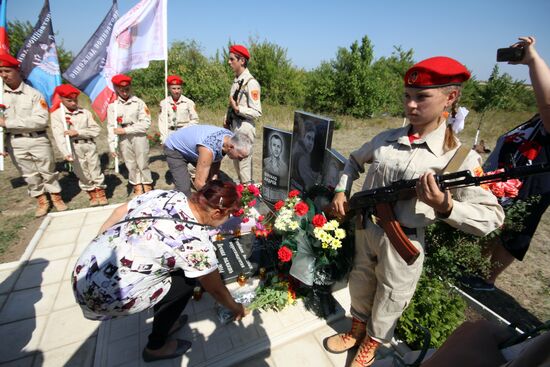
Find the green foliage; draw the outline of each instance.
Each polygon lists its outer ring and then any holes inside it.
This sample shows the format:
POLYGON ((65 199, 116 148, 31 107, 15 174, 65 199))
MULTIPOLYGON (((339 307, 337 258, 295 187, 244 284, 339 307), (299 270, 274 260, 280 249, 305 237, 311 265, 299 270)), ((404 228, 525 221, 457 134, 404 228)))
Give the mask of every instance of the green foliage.
POLYGON ((453 283, 459 276, 476 274, 483 277, 488 274, 490 267, 490 259, 483 255, 483 248, 488 245, 508 235, 523 229, 523 218, 528 214, 530 206, 538 201, 541 197, 535 196, 525 201, 519 200, 509 201, 503 204, 506 216, 503 226, 482 239, 458 230, 443 222, 437 222, 426 228, 426 257, 424 265, 424 274, 419 282, 415 295, 409 307, 402 316, 398 325, 398 332, 413 349, 418 349, 422 340, 422 332, 414 324, 415 322, 428 329, 432 335, 431 347, 439 347, 446 338, 464 319, 464 301, 449 288, 448 283, 453 283))
POLYGON ((249 67, 251 73, 260 83, 262 90, 262 100, 274 104, 282 104, 296 106, 302 106, 305 96, 305 86, 304 84, 306 72, 293 66, 290 59, 288 58, 286 49, 273 43, 265 41, 261 42, 257 40, 251 39, 249 49, 251 53, 252 57, 249 67))
POLYGON ((484 275, 488 273, 489 269, 489 259, 482 255, 483 246, 478 237, 457 230, 444 222, 436 222, 426 228, 426 242, 427 252, 424 265, 426 274, 431 277, 438 277, 447 281, 452 281, 465 274, 475 274, 484 275))
POLYGON ((277 311, 281 311, 289 304, 293 304, 295 300, 295 296, 289 287, 289 282, 275 275, 271 275, 266 281, 265 284, 260 285, 256 290, 254 300, 248 307, 250 310, 259 309, 267 311, 271 309, 277 311))
POLYGON ((502 226, 488 235, 485 239, 487 241, 500 240, 507 241, 511 235, 512 236, 524 229, 524 218, 529 214, 531 206, 539 202, 541 195, 533 195, 524 200, 517 199, 515 200, 511 199, 501 202, 501 204, 505 212, 505 219, 502 226))
POLYGON ((466 307, 466 303, 459 295, 455 293, 442 281, 436 278, 424 274, 421 277, 416 292, 409 305, 398 322, 396 332, 413 350, 422 348, 422 332, 417 325, 421 325, 429 330, 431 335, 430 347, 438 348, 447 338, 465 319, 464 314, 466 307))
POLYGON ((406 71, 413 63, 412 56, 414 51, 410 50, 406 51, 397 46, 391 56, 374 61, 373 45, 367 36, 363 36, 361 43, 354 42, 349 49, 340 48, 337 53, 336 59, 328 63, 323 63, 311 72, 307 80, 308 85, 306 99, 306 107, 323 112, 333 112, 352 115, 356 117, 371 117, 376 114, 389 113, 396 115, 402 113, 401 98, 403 90, 403 77, 406 71))
MULTIPOLYGON (((33 25, 28 21, 22 21, 16 20, 8 22, 8 35, 10 43, 10 54, 15 57, 23 45, 27 37, 32 33, 33 25)), ((72 53, 64 48, 63 43, 57 37, 56 42, 56 47, 61 71, 65 71, 72 61, 73 57, 72 53)))
POLYGON ((514 81, 508 73, 500 74, 498 65, 495 64, 487 83, 484 85, 478 84, 474 107, 478 111, 496 110, 509 111, 532 110, 536 110, 536 104, 533 91, 525 86, 523 81, 514 81))
MULTIPOLYGON (((227 72, 224 65, 214 58, 208 58, 203 55, 199 44, 194 41, 187 42, 177 41, 170 46, 168 57, 168 74, 179 74, 185 81, 183 88, 183 94, 193 100, 198 106, 205 105, 219 107, 227 103, 232 79, 227 72)), ((164 61, 152 61, 148 68, 135 70, 128 74, 132 75, 134 93, 144 100, 149 105, 157 105, 164 97, 164 61)))

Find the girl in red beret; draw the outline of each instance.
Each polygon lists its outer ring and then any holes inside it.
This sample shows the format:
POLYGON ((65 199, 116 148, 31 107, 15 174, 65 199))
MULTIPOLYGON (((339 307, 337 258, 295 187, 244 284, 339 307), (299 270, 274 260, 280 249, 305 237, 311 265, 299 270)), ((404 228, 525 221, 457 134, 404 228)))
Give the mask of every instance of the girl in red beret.
MULTIPOLYGON (((383 132, 351 154, 338 184, 333 202, 336 211, 343 216, 352 183, 364 170, 365 163, 370 165, 362 190, 386 186, 398 180, 417 179, 416 197, 391 203, 390 209, 401 226, 405 238, 419 251, 419 255, 414 262, 407 263, 399 254, 381 225, 381 221, 366 214, 362 223, 356 231, 356 244, 354 266, 350 274, 349 287, 353 320, 351 330, 325 339, 325 349, 334 353, 344 352, 354 347, 359 347, 351 366, 356 367, 370 366, 374 361, 376 350, 380 344, 391 340, 397 320, 410 302, 421 274, 424 255, 424 228, 437 220, 441 220, 462 231, 481 236, 488 234, 503 223, 504 213, 496 199, 490 192, 475 186, 443 191, 439 188, 433 176, 451 170, 469 170, 473 172, 480 166, 481 160, 478 154, 460 143, 455 134, 460 129, 466 112, 458 108, 461 86, 470 76, 468 70, 457 61, 447 57, 434 57, 418 63, 409 69, 405 75, 404 108, 409 124, 404 127, 383 132)), ((378 211, 375 215, 383 220, 389 218, 378 211)))

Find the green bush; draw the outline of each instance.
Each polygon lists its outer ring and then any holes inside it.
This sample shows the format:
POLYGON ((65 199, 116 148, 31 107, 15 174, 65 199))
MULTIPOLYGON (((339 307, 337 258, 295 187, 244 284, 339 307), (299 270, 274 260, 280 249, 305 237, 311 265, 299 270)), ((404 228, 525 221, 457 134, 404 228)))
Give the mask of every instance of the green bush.
POLYGON ((395 115, 402 114, 403 77, 406 71, 413 63, 412 56, 413 50, 406 51, 397 46, 390 57, 374 60, 373 46, 368 37, 364 35, 360 44, 356 41, 348 48, 338 48, 336 59, 328 63, 323 63, 308 74, 307 92, 305 100, 307 108, 320 112, 333 112, 351 115, 357 117, 368 117, 388 113, 395 115))
MULTIPOLYGON (((185 81, 183 88, 183 94, 195 101, 200 111, 200 106, 207 105, 213 107, 219 107, 228 103, 229 91, 232 82, 232 78, 227 70, 227 66, 216 58, 208 58, 203 55, 199 44, 194 41, 187 42, 177 41, 170 46, 168 57, 168 74, 179 74, 185 81)), ((164 61, 152 61, 148 68, 135 70, 129 73, 133 78, 133 89, 135 94, 141 98, 149 105, 156 105, 165 97, 164 86, 164 61)))
POLYGON ((474 236, 458 230, 443 222, 436 222, 426 228, 426 256, 424 266, 426 274, 431 277, 437 277, 452 282, 461 276, 467 274, 477 274, 482 276, 488 273, 490 264, 489 259, 483 255, 483 244, 479 237, 474 236))
POLYGON ((431 336, 430 347, 438 348, 447 338, 465 319, 464 313, 466 308, 466 303, 459 295, 454 292, 442 281, 424 274, 420 279, 414 296, 409 305, 398 322, 396 332, 413 350, 422 348, 423 332, 418 328, 417 324, 422 326, 430 331, 431 336))

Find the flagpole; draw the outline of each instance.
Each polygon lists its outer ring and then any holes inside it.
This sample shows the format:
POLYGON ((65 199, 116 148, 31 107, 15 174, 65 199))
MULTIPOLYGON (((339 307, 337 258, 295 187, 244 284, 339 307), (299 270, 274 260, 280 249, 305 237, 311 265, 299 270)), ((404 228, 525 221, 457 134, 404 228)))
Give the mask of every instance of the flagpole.
POLYGON ((168 87, 167 83, 168 71, 168 41, 167 37, 168 33, 167 16, 167 0, 163 0, 163 16, 164 30, 163 28, 165 43, 165 64, 164 62, 165 70, 164 85, 166 106, 165 111, 165 120, 168 124, 168 105, 169 107, 168 98, 168 87))

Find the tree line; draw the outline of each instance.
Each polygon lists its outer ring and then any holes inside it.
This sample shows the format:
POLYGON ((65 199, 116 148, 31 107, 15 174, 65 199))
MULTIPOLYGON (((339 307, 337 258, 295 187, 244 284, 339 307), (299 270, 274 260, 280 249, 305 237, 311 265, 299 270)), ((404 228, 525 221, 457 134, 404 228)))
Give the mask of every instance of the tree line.
MULTIPOLYGON (((347 47, 339 47, 333 59, 321 62, 319 66, 310 71, 294 66, 284 47, 265 40, 251 38, 247 44, 252 56, 249 68, 262 87, 262 102, 274 105, 287 105, 318 113, 351 115, 360 119, 384 115, 398 116, 402 114, 403 77, 407 69, 414 64, 414 51, 397 46, 389 57, 375 58, 373 45, 367 35, 347 47)), ((227 64, 227 50, 218 51, 213 57, 205 56, 198 41, 174 41, 170 46, 168 54, 168 69, 170 74, 179 74, 185 79, 184 94, 203 107, 221 107, 227 104, 228 89, 233 79, 232 73, 227 64)), ((536 111, 536 104, 531 88, 522 81, 514 80, 508 73, 501 73, 496 64, 487 82, 480 82, 474 77, 465 83, 461 104, 478 112, 493 110, 508 111, 536 111)), ((154 105, 164 98, 164 61, 153 61, 148 68, 136 70, 129 73, 132 77, 134 92, 148 104, 154 105)), ((15 56, 32 29, 31 23, 16 20, 7 24, 10 41, 10 52, 15 56)), ((62 43, 57 43, 57 50, 62 73, 70 64, 74 55, 65 49, 62 43)))

